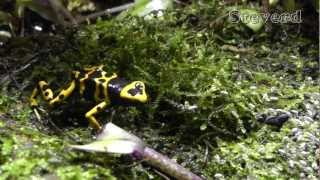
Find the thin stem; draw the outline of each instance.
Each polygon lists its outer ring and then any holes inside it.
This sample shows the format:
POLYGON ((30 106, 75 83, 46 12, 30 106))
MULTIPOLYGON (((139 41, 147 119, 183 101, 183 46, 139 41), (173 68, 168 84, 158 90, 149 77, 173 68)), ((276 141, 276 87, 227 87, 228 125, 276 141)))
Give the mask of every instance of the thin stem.
POLYGON ((151 165, 155 167, 160 169, 163 172, 177 179, 182 180, 202 180, 202 178, 194 174, 182 166, 178 164, 172 160, 165 156, 155 151, 154 149, 146 147, 144 150, 143 157, 143 159, 151 165))
POLYGON ((123 11, 128 9, 134 5, 134 3, 129 3, 119 6, 113 8, 107 9, 104 10, 99 12, 93 13, 84 17, 82 17, 78 18, 77 23, 79 23, 79 24, 87 20, 94 19, 95 19, 101 16, 108 15, 119 12, 123 11))
POLYGON ((59 23, 64 26, 69 24, 66 21, 65 23, 65 18, 69 19, 72 25, 77 25, 77 23, 73 16, 71 14, 61 3, 61 2, 54 0, 48 0, 48 1, 56 16, 58 23, 59 23))

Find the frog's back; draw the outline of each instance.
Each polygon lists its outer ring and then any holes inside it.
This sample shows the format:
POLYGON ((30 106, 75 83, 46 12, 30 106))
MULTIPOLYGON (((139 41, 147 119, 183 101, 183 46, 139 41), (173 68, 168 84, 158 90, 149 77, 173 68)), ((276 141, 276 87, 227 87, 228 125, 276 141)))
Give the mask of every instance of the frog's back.
POLYGON ((79 85, 79 92, 80 96, 89 101, 94 101, 98 102, 105 101, 109 101, 108 89, 108 85, 109 81, 117 77, 116 73, 111 75, 112 76, 108 76, 106 72, 100 69, 95 69, 88 72, 79 72, 79 74, 77 78, 79 85))

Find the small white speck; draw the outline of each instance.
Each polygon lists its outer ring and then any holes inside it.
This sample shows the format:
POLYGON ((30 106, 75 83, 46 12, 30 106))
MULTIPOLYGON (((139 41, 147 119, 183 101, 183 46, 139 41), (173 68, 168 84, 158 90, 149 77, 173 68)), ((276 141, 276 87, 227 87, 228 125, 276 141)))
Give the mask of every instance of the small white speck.
POLYGON ((295 166, 295 162, 291 160, 289 160, 289 167, 292 168, 295 166))
POLYGON ((272 96, 271 98, 270 96, 270 101, 277 101, 278 99, 278 97, 272 96))
POLYGON ((228 95, 228 92, 223 90, 224 91, 220 91, 221 94, 228 95))
POLYGON ((218 173, 214 175, 214 177, 220 179, 218 178, 223 178, 224 176, 222 174, 218 173))
POLYGON ((10 32, 6 31, 0 31, 0 36, 7 37, 7 38, 11 38, 12 37, 10 32))
POLYGON ((257 87, 255 86, 250 86, 250 89, 253 90, 257 89, 257 87))
POLYGON ((308 82, 309 81, 312 81, 312 77, 307 77, 308 82))
POLYGON ((37 25, 35 25, 34 28, 36 31, 42 31, 43 29, 41 26, 37 25))

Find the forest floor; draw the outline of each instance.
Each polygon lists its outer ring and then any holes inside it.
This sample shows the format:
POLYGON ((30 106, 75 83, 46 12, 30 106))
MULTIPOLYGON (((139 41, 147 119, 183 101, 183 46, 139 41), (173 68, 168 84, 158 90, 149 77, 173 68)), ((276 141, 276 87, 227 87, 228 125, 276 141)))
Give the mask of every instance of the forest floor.
POLYGON ((163 179, 163 174, 143 163, 137 163, 125 156, 79 152, 69 149, 70 144, 82 144, 92 141, 96 132, 89 128, 83 115, 87 109, 78 106, 75 97, 55 109, 49 110, 45 102, 41 99, 41 122, 36 118, 28 102, 33 88, 37 81, 43 79, 48 81, 54 90, 61 88, 70 80, 69 76, 72 70, 92 65, 104 64, 106 72, 114 72, 130 80, 141 80, 145 82, 150 99, 146 105, 135 107, 110 107, 98 117, 104 123, 111 121, 142 138, 150 146, 167 155, 192 171, 208 179, 268 178, 283 179, 291 178, 300 179, 319 179, 320 114, 319 37, 307 35, 299 30, 298 25, 283 25, 265 24, 266 28, 256 33, 241 24, 232 24, 225 18, 226 11, 218 6, 203 5, 187 7, 166 13, 161 19, 147 19, 132 17, 98 21, 94 24, 82 26, 78 29, 67 29, 54 35, 38 34, 25 37, 17 37, 9 41, 7 45, 1 48, 0 81, 1 85, 0 100, 0 179, 137 179, 163 179), (285 120, 284 124, 270 125, 270 119, 278 121, 285 120))

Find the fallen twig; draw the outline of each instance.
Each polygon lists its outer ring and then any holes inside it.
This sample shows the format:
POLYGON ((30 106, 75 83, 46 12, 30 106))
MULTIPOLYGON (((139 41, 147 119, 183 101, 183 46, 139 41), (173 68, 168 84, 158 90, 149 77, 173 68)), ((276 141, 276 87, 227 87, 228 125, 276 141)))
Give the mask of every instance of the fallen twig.
POLYGON ((81 23, 88 20, 92 20, 105 15, 109 15, 115 13, 123 11, 128 9, 134 5, 134 3, 128 3, 126 4, 112 8, 106 9, 102 11, 94 13, 91 14, 83 17, 81 17, 76 20, 79 25, 81 23))
POLYGON ((1 86, 5 86, 5 85, 10 83, 10 79, 20 73, 24 71, 32 65, 37 62, 38 62, 39 58, 37 58, 41 53, 48 52, 46 51, 42 51, 44 52, 39 52, 31 56, 27 61, 28 63, 24 65, 18 69, 13 71, 12 73, 8 72, 8 74, 1 78, 0 83, 1 86))
POLYGON ((237 53, 249 53, 255 51, 251 48, 239 48, 235 46, 229 45, 224 45, 220 48, 223 50, 226 50, 231 51, 237 53))

